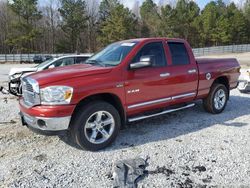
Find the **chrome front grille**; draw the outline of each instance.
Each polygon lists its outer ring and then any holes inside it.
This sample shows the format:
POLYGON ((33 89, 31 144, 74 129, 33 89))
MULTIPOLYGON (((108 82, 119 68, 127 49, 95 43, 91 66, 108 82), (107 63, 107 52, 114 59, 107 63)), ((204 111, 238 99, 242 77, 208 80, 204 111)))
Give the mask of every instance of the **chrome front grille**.
POLYGON ((25 89, 30 92, 33 92, 33 86, 31 85, 32 84, 26 81, 26 88, 25 89))
POLYGON ((33 106, 40 104, 40 102, 39 87, 37 81, 28 77, 26 77, 22 79, 22 89, 23 99, 25 104, 30 107, 33 106))

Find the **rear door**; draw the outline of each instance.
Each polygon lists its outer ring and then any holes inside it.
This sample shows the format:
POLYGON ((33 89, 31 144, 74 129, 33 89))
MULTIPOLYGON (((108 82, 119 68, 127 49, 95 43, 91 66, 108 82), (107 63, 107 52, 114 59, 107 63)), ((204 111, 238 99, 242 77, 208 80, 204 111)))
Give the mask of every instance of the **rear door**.
POLYGON ((169 84, 168 88, 172 98, 172 103, 174 104, 191 101, 195 98, 197 93, 198 79, 198 71, 196 62, 193 56, 193 54, 191 48, 188 44, 184 42, 168 41, 166 44, 166 48, 168 52, 167 54, 170 54, 171 61, 167 71, 169 74, 169 84))

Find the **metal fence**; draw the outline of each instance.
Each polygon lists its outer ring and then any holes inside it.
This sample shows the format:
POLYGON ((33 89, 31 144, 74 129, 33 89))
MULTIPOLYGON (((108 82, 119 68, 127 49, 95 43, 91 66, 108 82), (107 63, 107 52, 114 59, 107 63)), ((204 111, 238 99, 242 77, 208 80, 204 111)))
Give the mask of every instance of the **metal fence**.
MULTIPOLYGON (((33 62, 33 58, 38 55, 45 56, 53 56, 51 57, 55 58, 67 55, 76 55, 74 54, 0 54, 0 62, 33 62)), ((82 55, 84 54, 79 54, 82 55)))
POLYGON ((203 48, 199 48, 193 49, 194 55, 197 56, 201 56, 217 54, 222 54, 233 53, 237 53, 250 52, 250 44, 245 44, 241 45, 237 45, 221 46, 211 47, 203 48))
MULTIPOLYGON (((236 53, 250 52, 250 44, 245 44, 241 45, 237 45, 221 46, 202 48, 197 48, 193 49, 194 54, 196 57, 201 56, 217 54, 236 53)), ((35 55, 49 55, 54 57, 54 58, 66 55, 73 55, 71 54, 0 54, 0 62, 32 62, 35 55)))

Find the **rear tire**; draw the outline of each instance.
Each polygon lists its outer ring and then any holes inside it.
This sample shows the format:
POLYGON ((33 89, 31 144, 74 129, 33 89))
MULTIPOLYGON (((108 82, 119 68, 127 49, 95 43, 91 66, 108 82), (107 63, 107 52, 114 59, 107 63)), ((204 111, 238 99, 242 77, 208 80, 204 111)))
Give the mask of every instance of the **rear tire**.
POLYGON ((121 121, 120 116, 116 108, 110 104, 106 102, 100 101, 95 101, 97 102, 92 102, 85 105, 81 107, 81 108, 76 115, 70 129, 71 131, 72 137, 75 141, 81 148, 93 151, 96 151, 104 148, 111 144, 116 138, 119 132, 121 125, 121 121))
POLYGON ((225 108, 228 100, 229 98, 229 91, 225 85, 216 83, 214 84, 213 84, 210 90, 208 97, 203 100, 203 105, 205 110, 210 113, 214 114, 218 114, 222 112, 225 108))

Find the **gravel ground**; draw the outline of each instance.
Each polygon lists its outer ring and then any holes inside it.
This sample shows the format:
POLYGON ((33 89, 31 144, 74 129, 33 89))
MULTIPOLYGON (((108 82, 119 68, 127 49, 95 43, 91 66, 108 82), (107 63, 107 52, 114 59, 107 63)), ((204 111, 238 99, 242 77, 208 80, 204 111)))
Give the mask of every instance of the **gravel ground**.
MULTIPOLYGON (((250 94, 240 94, 237 90, 233 90, 227 107, 223 113, 218 115, 212 115, 205 112, 202 107, 202 103, 198 101, 194 108, 130 124, 126 129, 122 131, 113 145, 107 149, 97 152, 80 151, 77 147, 69 145, 64 137, 49 137, 36 134, 21 125, 18 116, 18 104, 15 97, 7 97, 0 94, 0 183, 0 187, 112 187, 112 180, 111 171, 113 162, 122 159, 130 159, 136 157, 149 157, 147 169, 148 173, 139 182, 137 187, 242 187, 250 187, 250 94)), ((6 76, 10 65, 0 65, 0 85, 5 84, 6 76)))

